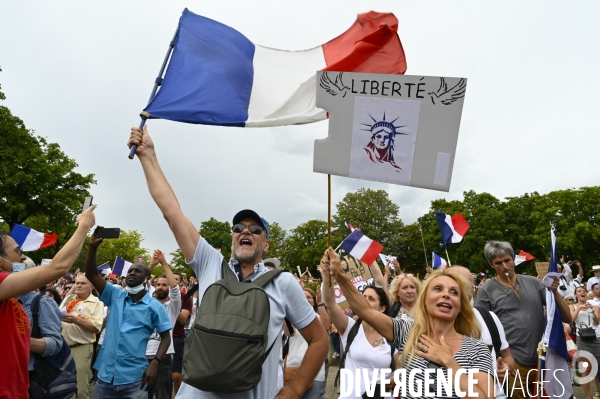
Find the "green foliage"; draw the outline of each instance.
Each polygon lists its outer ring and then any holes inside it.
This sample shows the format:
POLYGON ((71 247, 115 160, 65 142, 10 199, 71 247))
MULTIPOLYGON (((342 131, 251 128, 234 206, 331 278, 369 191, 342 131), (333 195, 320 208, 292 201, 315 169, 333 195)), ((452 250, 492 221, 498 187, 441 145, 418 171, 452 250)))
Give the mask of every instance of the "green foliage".
POLYGON ((211 217, 210 219, 201 223, 199 231, 200 235, 205 238, 208 243, 215 248, 220 248, 225 259, 229 259, 231 255, 232 238, 231 225, 227 222, 221 222, 211 217))
POLYGON ((282 262, 287 269, 296 271, 298 265, 303 272, 307 266, 313 276, 319 276, 317 269, 324 252, 327 248, 327 222, 320 220, 311 220, 298 226, 290 231, 285 241, 282 262))
MULTIPOLYGON (((83 175, 76 172, 77 163, 63 152, 58 144, 49 142, 44 138, 36 135, 26 127, 21 119, 13 115, 7 107, 0 105, 0 136, 2 140, 0 147, 0 221, 12 228, 14 223, 25 224, 37 230, 48 232, 55 232, 59 234, 59 240, 56 246, 35 256, 52 257, 75 231, 75 216, 81 212, 81 207, 85 197, 89 195, 90 186, 96 183, 93 174, 83 175)), ((4 93, 0 92, 0 99, 5 99, 4 93)))
POLYGON ((277 222, 269 223, 269 231, 270 235, 269 242, 269 248, 268 252, 265 256, 265 258, 277 258, 281 260, 283 259, 285 251, 285 244, 287 237, 287 233, 277 222))

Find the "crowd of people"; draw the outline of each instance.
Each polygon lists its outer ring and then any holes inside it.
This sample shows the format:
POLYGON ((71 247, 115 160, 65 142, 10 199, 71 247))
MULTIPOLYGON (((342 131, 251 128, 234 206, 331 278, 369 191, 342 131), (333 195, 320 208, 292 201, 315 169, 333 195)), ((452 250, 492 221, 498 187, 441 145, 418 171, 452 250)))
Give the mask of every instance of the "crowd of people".
MULTIPOLYGON (((162 251, 156 249, 147 265, 138 258, 121 281, 99 272, 95 254, 103 241, 94 230, 88 245, 84 271, 69 272, 84 245, 85 238, 96 224, 93 205, 78 216, 78 229, 48 265, 33 267, 8 232, 0 232, 0 317, 3 348, 0 354, 0 398, 44 398, 31 387, 46 388, 35 372, 44 358, 51 359, 68 349, 76 368, 76 387, 67 396, 106 398, 196 398, 326 398, 327 379, 336 378, 328 373, 329 360, 340 358, 339 392, 334 397, 385 397, 383 390, 396 388, 393 379, 386 388, 368 386, 379 369, 402 370, 415 377, 401 398, 417 398, 427 396, 457 398, 467 391, 480 398, 537 397, 535 380, 529 373, 537 367, 537 349, 545 328, 546 294, 550 289, 570 343, 600 359, 600 265, 592 268, 594 276, 584 283, 581 263, 562 259, 563 274, 546 285, 538 278, 516 273, 513 248, 508 242, 489 241, 481 251, 497 276, 486 280, 462 266, 426 271, 424 279, 403 272, 396 259, 387 263, 383 273, 376 262, 369 266, 374 282, 359 291, 343 269, 340 255, 330 247, 323 255, 319 267, 321 277, 281 272, 286 267, 276 258, 265 259, 269 246, 269 223, 257 213, 245 208, 232 218, 232 258, 227 260, 200 235, 192 222, 185 216, 161 169, 147 129, 132 128, 129 145, 135 145, 153 199, 161 211, 195 277, 173 273, 162 251), (345 371, 361 376, 350 389, 343 386, 345 371), (343 308, 337 298, 332 282, 334 277, 345 299, 343 308), (152 269, 161 264, 165 275, 155 276, 152 269), (436 370, 428 376, 418 370, 436 370), (320 283, 316 290, 309 287, 311 283, 320 283), (508 383, 500 384, 506 375, 508 383)), ((590 383, 583 385, 586 399, 592 399, 590 383)))

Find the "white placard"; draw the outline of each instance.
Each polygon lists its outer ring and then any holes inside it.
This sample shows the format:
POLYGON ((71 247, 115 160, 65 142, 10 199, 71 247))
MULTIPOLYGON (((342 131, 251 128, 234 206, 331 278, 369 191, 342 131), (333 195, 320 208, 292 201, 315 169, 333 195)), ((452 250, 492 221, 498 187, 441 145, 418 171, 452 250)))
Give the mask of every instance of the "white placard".
POLYGON ((463 78, 354 73, 323 71, 317 73, 316 106, 329 112, 329 133, 326 139, 315 140, 314 150, 313 171, 322 173, 444 191, 449 192, 467 81, 463 78))

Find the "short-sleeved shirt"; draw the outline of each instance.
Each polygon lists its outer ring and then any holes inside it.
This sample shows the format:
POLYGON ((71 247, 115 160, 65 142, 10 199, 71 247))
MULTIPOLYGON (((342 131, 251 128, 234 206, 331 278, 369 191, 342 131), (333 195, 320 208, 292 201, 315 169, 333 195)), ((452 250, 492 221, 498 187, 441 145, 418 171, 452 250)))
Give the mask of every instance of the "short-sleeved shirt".
MULTIPOLYGON (((104 303, 100 301, 95 295, 91 294, 86 299, 78 302, 74 305, 70 313, 72 315, 83 318, 91 322, 98 331, 102 329, 104 303)), ((76 344, 90 344, 94 343, 96 338, 94 333, 85 330, 75 323, 70 323, 62 322, 62 334, 70 347, 76 344)), ((60 309, 64 309, 71 301, 77 300, 77 294, 70 294, 65 297, 60 306, 60 309)))
MULTIPOLYGON (((23 306, 27 314, 30 324, 33 328, 32 308, 33 302, 37 295, 41 295, 39 305, 38 322, 37 324, 39 328, 41 336, 45 341, 45 348, 41 356, 44 357, 55 355, 61 350, 63 343, 63 338, 61 334, 61 324, 62 316, 58 306, 52 297, 34 292, 30 292, 20 296, 18 300, 23 306)), ((29 368, 31 372, 34 368, 34 363, 35 359, 32 353, 30 353, 29 368)))
MULTIPOLYGON (((464 335, 462 343, 458 352, 453 356, 458 364, 465 369, 477 369, 481 372, 485 372, 493 376, 493 367, 490 352, 487 346, 482 342, 476 339, 464 335)), ((448 377, 447 369, 437 365, 433 367, 431 362, 419 355, 415 354, 411 362, 406 369, 406 374, 408 377, 413 369, 420 370, 414 374, 415 388, 420 387, 422 395, 418 396, 412 396, 407 386, 406 395, 401 397, 404 399, 421 398, 425 396, 425 378, 422 370, 436 368, 441 368, 443 372, 445 381, 448 377)), ((393 319, 394 338, 392 345, 398 349, 401 354, 410 333, 413 323, 405 320, 393 319)), ((437 393, 437 372, 431 374, 430 377, 434 382, 430 389, 430 392, 443 394, 438 398, 453 399, 459 399, 452 383, 452 392, 443 391, 437 393)))
MULTIPOLYGON (((277 380, 278 356, 281 351, 281 335, 283 328, 284 317, 288 319, 296 328, 300 330, 306 327, 316 318, 316 314, 308 302, 299 284, 290 273, 282 273, 265 288, 270 304, 270 318, 268 330, 268 347, 275 342, 269 355, 262 365, 262 375, 261 380, 257 387, 249 391, 237 393, 222 393, 201 391, 183 382, 177 394, 178 399, 214 398, 249 399, 269 399, 275 397, 277 390, 277 380)), ((201 299, 208 286, 222 278, 221 266, 224 256, 207 243, 203 237, 199 241, 193 260, 189 263, 195 271, 199 284, 198 295, 201 299)), ((245 281, 251 281, 269 271, 262 262, 255 266, 253 273, 246 277, 245 281)), ((232 260, 229 265, 231 270, 235 272, 236 261, 232 260)), ((188 356, 194 356, 190 352, 188 356)))
MULTIPOLYGON (((184 329, 185 324, 186 323, 182 324, 175 322, 174 326, 173 335, 174 337, 181 338, 185 338, 185 327, 184 329)), ((187 300, 182 301, 181 306, 181 310, 187 310, 191 313, 193 307, 193 303, 192 298, 188 298, 187 300)))
MULTIPOLYGON (((175 326, 178 315, 181 309, 181 293, 179 287, 177 286, 169 289, 169 300, 164 303, 163 304, 167 312, 171 325, 175 326)), ((161 341, 161 337, 155 329, 148 342, 146 350, 146 356, 148 357, 156 355, 161 341)), ((171 354, 175 353, 173 339, 174 330, 170 330, 171 338, 171 342, 167 351, 166 354, 171 354)))
POLYGON ((148 366, 148 362, 145 356, 145 351, 150 336, 155 328, 160 333, 173 329, 163 304, 150 297, 147 291, 141 299, 134 303, 127 292, 107 283, 100 299, 109 307, 109 312, 106 327, 106 332, 102 347, 94 366, 98 371, 98 378, 104 382, 119 385, 129 384, 140 381, 144 372, 148 366))
MULTIPOLYGON (((7 398, 26 399, 29 397, 28 393, 29 381, 28 366, 30 346, 30 324, 26 312, 16 299, 10 298, 0 301, 0 341, 2 345, 0 352, 0 398, 7 398)), ((4 272, 0 272, 0 285, 9 275, 9 273, 4 272)))
POLYGON ((516 285, 521 301, 517 297, 513 289, 500 283, 494 278, 479 288, 475 302, 475 306, 481 306, 485 309, 493 311, 499 318, 504 328, 507 340, 511 349, 511 353, 518 364, 529 367, 535 367, 538 361, 537 344, 541 339, 545 329, 544 307, 546 303, 546 288, 540 280, 531 276, 517 275, 517 281, 516 285))

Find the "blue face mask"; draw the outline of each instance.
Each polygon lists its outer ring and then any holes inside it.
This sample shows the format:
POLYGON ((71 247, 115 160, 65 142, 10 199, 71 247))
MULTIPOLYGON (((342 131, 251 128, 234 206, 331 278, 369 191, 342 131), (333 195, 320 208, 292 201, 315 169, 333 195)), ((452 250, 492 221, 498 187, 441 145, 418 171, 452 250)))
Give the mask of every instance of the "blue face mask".
POLYGON ((12 265, 12 269, 13 267, 12 273, 20 272, 25 270, 25 264, 20 262, 13 262, 12 265))

